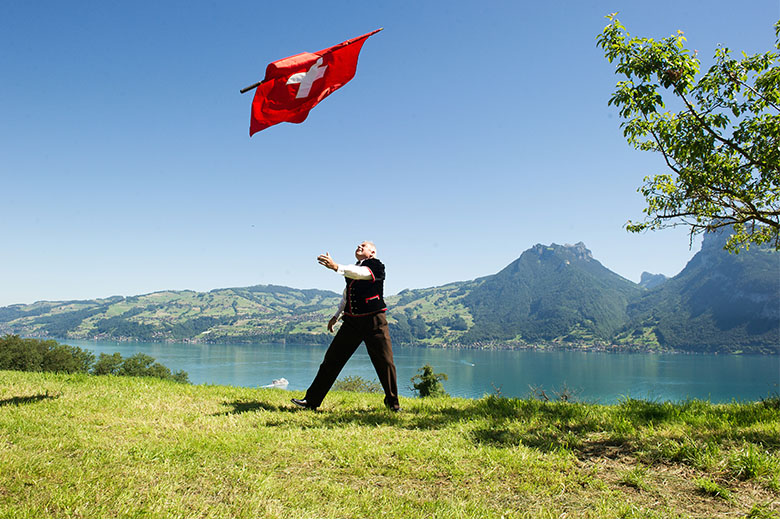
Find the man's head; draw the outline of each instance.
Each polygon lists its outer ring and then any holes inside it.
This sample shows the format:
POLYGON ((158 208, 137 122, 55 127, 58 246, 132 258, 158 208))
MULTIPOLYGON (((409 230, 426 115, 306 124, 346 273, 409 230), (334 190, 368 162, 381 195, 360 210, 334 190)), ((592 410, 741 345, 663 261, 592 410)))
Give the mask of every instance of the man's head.
POLYGON ((364 260, 370 258, 376 257, 376 246, 372 242, 368 241, 363 241, 357 248, 355 252, 355 256, 358 261, 364 260))

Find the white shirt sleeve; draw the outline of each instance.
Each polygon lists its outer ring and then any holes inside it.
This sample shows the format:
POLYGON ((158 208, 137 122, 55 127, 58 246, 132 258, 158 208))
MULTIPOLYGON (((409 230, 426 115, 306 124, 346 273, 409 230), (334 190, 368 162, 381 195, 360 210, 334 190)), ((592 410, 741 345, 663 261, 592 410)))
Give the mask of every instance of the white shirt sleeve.
POLYGON ((347 278, 361 280, 373 280, 374 278, 372 271, 368 267, 352 264, 345 265, 339 264, 338 268, 336 272, 346 277, 347 278))

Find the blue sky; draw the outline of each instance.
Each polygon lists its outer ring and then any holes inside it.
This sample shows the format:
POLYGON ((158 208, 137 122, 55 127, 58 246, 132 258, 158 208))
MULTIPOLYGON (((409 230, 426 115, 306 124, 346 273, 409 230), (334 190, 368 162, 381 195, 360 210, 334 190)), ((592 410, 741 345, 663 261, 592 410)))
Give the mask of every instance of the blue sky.
POLYGON ((606 105, 618 78, 594 41, 614 11, 632 34, 662 38, 682 29, 707 66, 718 43, 747 53, 765 52, 774 46, 773 24, 780 16, 779 0, 618 2, 614 1, 545 2, 495 1, 204 2, 77 2, 6 0, 0 3, 0 254, 0 305, 139 294, 168 289, 204 290, 259 284, 341 290, 342 280, 316 263, 316 255, 328 250, 338 262, 351 261, 355 245, 365 239, 374 240, 388 269, 387 293, 472 279, 497 272, 534 244, 584 242, 601 264, 636 282, 643 271, 676 275, 696 252, 683 228, 632 236, 622 228, 627 220, 641 218, 644 200, 636 192, 644 176, 664 170, 660 157, 632 150, 623 139, 615 109, 606 105), (355 79, 315 108, 303 125, 281 124, 248 137, 251 96, 238 90, 261 79, 269 62, 301 52, 318 50, 384 26, 364 44, 355 79))

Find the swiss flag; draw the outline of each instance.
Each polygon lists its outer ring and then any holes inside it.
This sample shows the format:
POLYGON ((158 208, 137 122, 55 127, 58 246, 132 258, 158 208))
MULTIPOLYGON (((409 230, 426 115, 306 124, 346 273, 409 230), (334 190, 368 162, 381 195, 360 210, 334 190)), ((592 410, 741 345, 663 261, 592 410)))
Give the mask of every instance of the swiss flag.
POLYGON ((252 104, 250 127, 250 136, 259 131, 282 122, 301 123, 307 118, 309 111, 321 101, 352 79, 355 75, 359 54, 366 39, 380 30, 374 31, 315 53, 302 53, 273 62, 267 66, 265 78, 257 87, 252 104))

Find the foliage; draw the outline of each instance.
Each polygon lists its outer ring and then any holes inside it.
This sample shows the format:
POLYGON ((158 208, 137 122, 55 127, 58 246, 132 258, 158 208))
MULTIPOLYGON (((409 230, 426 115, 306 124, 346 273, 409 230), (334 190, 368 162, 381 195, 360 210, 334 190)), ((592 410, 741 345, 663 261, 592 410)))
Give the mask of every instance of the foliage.
POLYGON ((54 340, 24 339, 16 335, 7 335, 0 338, 0 370, 11 370, 29 372, 90 373, 94 375, 108 375, 154 377, 189 384, 188 374, 183 371, 172 373, 170 369, 155 361, 151 356, 139 353, 125 359, 118 352, 111 355, 101 353, 96 362, 93 354, 78 347, 60 344, 54 340))
POLYGON ((154 358, 146 354, 140 353, 136 353, 128 358, 124 359, 118 367, 114 375, 123 376, 152 377, 171 380, 183 383, 189 383, 187 373, 183 371, 172 373, 170 369, 159 363, 155 362, 154 358))
POLYGON ((418 393, 419 397, 443 397, 448 395, 440 381, 449 379, 447 375, 443 373, 434 373, 432 367, 427 364, 417 370, 420 372, 411 378, 414 390, 418 393))
POLYGON ((94 375, 118 375, 123 360, 121 355, 118 351, 112 354, 100 353, 97 360, 93 366, 92 370, 94 375))
MULTIPOLYGON (((616 73, 623 76, 609 102, 619 109, 624 136, 638 150, 660 152, 671 172, 646 177, 641 191, 648 204, 643 222, 627 224, 627 229, 634 232, 686 225, 691 235, 725 226, 733 226, 734 232, 726 246, 735 252, 752 244, 771 243, 776 250, 780 248, 780 54, 773 51, 735 59, 728 48, 717 48, 711 68, 699 79, 700 62, 695 53, 686 49, 682 31, 661 40, 631 37, 614 14, 609 16, 610 23, 597 38, 608 62, 617 64, 616 73), (681 109, 677 112, 665 111, 664 95, 671 96, 681 109)), ((780 50, 780 25, 778 21, 775 30, 780 50)))
POLYGON ((53 340, 24 339, 16 335, 7 335, 0 338, 0 370, 11 370, 35 372, 87 373, 94 359, 94 355, 77 347, 62 345, 53 340))
POLYGON ((336 381, 332 389, 335 391, 342 391, 364 393, 379 393, 383 392, 381 384, 375 380, 370 381, 356 375, 350 375, 336 381))

